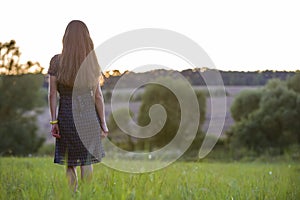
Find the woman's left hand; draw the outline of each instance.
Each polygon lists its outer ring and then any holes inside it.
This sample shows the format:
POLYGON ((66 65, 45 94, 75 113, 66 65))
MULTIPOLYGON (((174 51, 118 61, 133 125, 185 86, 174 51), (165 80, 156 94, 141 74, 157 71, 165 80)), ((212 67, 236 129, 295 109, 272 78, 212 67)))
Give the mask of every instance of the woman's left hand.
POLYGON ((60 136, 58 124, 53 124, 51 128, 51 132, 52 136, 59 139, 61 136, 60 136))

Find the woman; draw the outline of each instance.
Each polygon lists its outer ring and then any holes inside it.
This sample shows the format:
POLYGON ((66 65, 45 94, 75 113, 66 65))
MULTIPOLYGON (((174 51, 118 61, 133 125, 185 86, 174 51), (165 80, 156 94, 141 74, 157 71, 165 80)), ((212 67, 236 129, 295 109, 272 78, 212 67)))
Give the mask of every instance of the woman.
POLYGON ((81 179, 91 179, 92 175, 92 164, 99 162, 104 155, 101 143, 101 138, 107 137, 108 131, 105 119, 104 105, 103 98, 99 82, 100 72, 100 68, 94 50, 94 46, 89 34, 87 26, 81 21, 75 20, 69 23, 65 31, 63 39, 63 46, 62 53, 53 57, 50 62, 50 66, 48 72, 50 76, 49 85, 49 93, 48 97, 51 117, 51 133, 56 139, 54 163, 63 164, 67 165, 66 173, 70 184, 75 191, 77 190, 78 180, 76 170, 76 166, 81 166, 81 179), (85 97, 84 101, 86 102, 88 97, 93 100, 93 111, 88 106, 80 111, 75 110, 82 104, 75 104, 80 97, 85 97), (59 93, 59 106, 58 113, 56 113, 57 101, 57 93, 59 93), (95 118, 97 124, 90 124, 92 118, 95 118), (82 113, 86 115, 80 119, 77 118, 82 113), (79 127, 86 127, 88 128, 81 128, 79 132, 79 127), (91 140, 92 143, 86 142, 91 140), (96 113, 95 117, 92 113, 96 113))

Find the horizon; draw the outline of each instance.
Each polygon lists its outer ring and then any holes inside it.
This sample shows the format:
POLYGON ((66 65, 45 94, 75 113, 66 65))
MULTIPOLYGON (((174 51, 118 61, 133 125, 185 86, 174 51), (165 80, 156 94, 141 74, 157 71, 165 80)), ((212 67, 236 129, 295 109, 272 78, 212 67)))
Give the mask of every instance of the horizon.
MULTIPOLYGON (((182 72, 187 70, 191 70, 193 71, 198 70, 202 72, 204 72, 208 70, 216 70, 222 72, 238 72, 251 73, 255 72, 256 73, 261 73, 269 71, 276 73, 277 72, 297 73, 300 71, 300 70, 289 71, 287 70, 268 70, 270 69, 264 70, 246 71, 241 71, 225 70, 213 69, 207 68, 206 67, 204 71, 201 71, 201 68, 187 68, 182 70, 166 69, 161 68, 157 68, 155 69, 139 72, 132 71, 128 70, 124 71, 117 70, 119 69, 114 69, 102 72, 105 73, 112 73, 115 70, 119 71, 121 73, 119 74, 130 73, 137 73, 135 74, 150 72, 158 70, 173 71, 182 72)), ((111 74, 110 74, 110 76, 114 76, 111 74)))

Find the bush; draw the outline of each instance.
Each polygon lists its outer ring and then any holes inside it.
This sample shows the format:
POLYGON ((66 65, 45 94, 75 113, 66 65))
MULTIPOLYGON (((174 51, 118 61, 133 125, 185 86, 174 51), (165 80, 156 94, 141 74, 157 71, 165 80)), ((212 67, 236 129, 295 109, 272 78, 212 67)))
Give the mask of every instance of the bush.
POLYGON ((234 100, 234 101, 231 107, 231 114, 232 118, 236 121, 240 121, 243 118, 247 118, 251 113, 259 108, 259 104, 261 96, 261 90, 247 90, 243 91, 239 94, 237 96, 234 100))

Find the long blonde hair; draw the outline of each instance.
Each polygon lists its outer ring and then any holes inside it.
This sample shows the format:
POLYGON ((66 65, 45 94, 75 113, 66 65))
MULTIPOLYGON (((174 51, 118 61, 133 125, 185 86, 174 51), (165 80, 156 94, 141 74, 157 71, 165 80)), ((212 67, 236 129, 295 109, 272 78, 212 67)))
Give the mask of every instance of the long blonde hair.
POLYGON ((76 78, 76 85, 81 86, 95 87, 99 80, 99 76, 101 75, 100 69, 94 49, 94 45, 89 33, 87 26, 81 21, 77 20, 73 20, 67 25, 63 39, 63 47, 62 52, 60 56, 60 61, 58 69, 58 74, 57 78, 58 82, 67 86, 73 87, 76 78))

